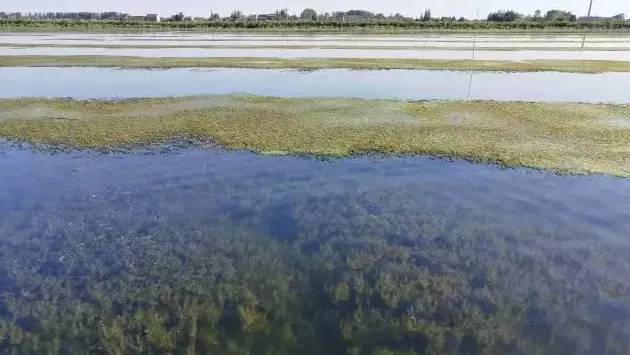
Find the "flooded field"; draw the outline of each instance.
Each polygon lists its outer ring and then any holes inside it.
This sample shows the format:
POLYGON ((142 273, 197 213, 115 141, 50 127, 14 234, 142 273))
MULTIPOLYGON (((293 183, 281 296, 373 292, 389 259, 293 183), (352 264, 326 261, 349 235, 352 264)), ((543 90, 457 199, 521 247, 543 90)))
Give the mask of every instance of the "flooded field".
POLYGON ((497 36, 479 35, 418 35, 414 36, 388 35, 375 36, 361 35, 305 35, 299 36, 295 35, 209 34, 194 32, 166 32, 168 33, 126 34, 84 34, 0 33, 0 43, 9 44, 29 44, 50 45, 61 44, 72 45, 105 44, 114 45, 158 45, 162 46, 195 45, 199 46, 206 45, 315 45, 360 46, 413 46, 468 47, 475 43, 480 47, 524 47, 581 48, 583 42, 585 49, 596 47, 630 47, 630 35, 610 36, 601 35, 575 36, 568 35, 512 36, 501 35, 497 36))
POLYGON ((431 100, 465 100, 528 101, 596 102, 630 103, 630 73, 577 74, 573 73, 498 73, 406 70, 364 71, 337 69, 312 71, 237 69, 196 69, 134 70, 91 68, 0 68, 0 98, 40 97, 86 99, 113 99, 228 94, 251 94, 263 96, 296 97, 350 97, 370 99, 431 100), (558 82, 563 87, 559 91, 558 82))
POLYGON ((528 60, 589 60, 630 61, 630 36, 560 36, 556 35, 536 36, 432 35, 404 36, 385 35, 377 36, 359 36, 334 35, 324 36, 203 34, 193 32, 167 32, 163 33, 133 34, 27 34, 4 33, 0 38, 0 55, 76 56, 81 55, 196 58, 201 57, 240 57, 309 58, 392 58, 458 60, 466 59, 523 61, 528 60))
MULTIPOLYGON (((630 178, 630 159, 630 73, 507 72, 424 70, 316 70, 185 68, 161 70, 55 66, 49 67, 0 67, 0 138, 0 206, 0 354, 60 354, 463 355, 626 355, 630 353, 630 178)), ((435 60, 471 59, 521 62, 541 59, 630 61, 630 36, 595 35, 586 37, 585 48, 616 49, 579 51, 585 38, 575 35, 508 36, 428 35, 406 36, 270 35, 160 32, 156 33, 0 33, 0 56, 111 56, 219 58, 234 62, 240 58, 415 58, 435 60), (188 46, 200 48, 133 48, 75 47, 79 45, 188 46), (207 46, 259 46, 264 44, 288 48, 201 48, 207 46), (291 46, 340 46, 336 49, 292 49, 291 46), (487 50, 469 51, 471 43, 487 50)))
POLYGON ((307 49, 227 48, 212 49, 208 48, 90 48, 62 47, 17 47, 0 47, 0 56, 127 56, 140 57, 195 58, 214 57, 227 58, 231 57, 240 58, 251 57, 256 58, 284 58, 288 59, 297 58, 385 58, 418 59, 459 60, 463 59, 524 61, 529 60, 589 60, 630 61, 630 51, 564 51, 542 50, 496 51, 488 50, 475 52, 471 51, 436 50, 408 50, 354 49, 350 48, 330 49, 311 48, 307 49))

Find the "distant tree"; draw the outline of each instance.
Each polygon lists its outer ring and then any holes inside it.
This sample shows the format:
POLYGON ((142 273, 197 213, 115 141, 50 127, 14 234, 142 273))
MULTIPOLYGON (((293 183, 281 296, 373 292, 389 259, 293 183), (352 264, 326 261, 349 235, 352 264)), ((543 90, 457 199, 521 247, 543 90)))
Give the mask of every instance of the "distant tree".
POLYGON ((502 10, 500 11, 489 14, 487 19, 488 21, 497 22, 510 22, 515 21, 522 18, 524 16, 512 10, 502 10))
POLYGON ((317 20, 318 18, 318 16, 315 10, 310 8, 307 8, 303 10, 300 16, 301 19, 304 20, 317 20))
POLYGON ((458 20, 458 22, 464 22, 469 21, 464 17, 460 17, 458 20))
MULTIPOLYGON (((332 18, 340 20, 352 18, 352 19, 371 20, 376 18, 375 14, 371 12, 363 10, 350 10, 346 12, 332 12, 332 18)), ((391 15, 388 17, 393 18, 394 15, 391 15)), ((385 17, 383 14, 383 18, 385 17)))
POLYGON ((542 10, 536 10, 534 14, 534 19, 540 19, 542 18, 541 11, 542 10))
POLYGON ((560 10, 551 10, 546 13, 545 18, 546 21, 566 21, 573 22, 577 20, 577 16, 568 11, 560 10))
POLYGON ((402 14, 398 13, 396 13, 393 17, 394 20, 404 20, 404 16, 402 14))
POLYGON ((184 13, 183 12, 179 12, 179 13, 172 16, 171 19, 174 21, 183 21, 185 17, 184 13))
POLYGON ((238 10, 236 10, 231 13, 230 18, 233 20, 237 20, 242 18, 243 16, 243 15, 242 11, 238 10))
POLYGON ((432 17, 431 13, 431 9, 426 9, 424 12, 424 13, 421 18, 422 21, 430 21, 432 17))
POLYGON ((212 12, 211 13, 210 20, 218 20, 220 19, 220 15, 218 13, 212 12))
POLYGON ((275 14, 276 14, 277 18, 284 20, 288 19, 289 16, 288 11, 287 9, 280 9, 282 10, 277 10, 275 14))

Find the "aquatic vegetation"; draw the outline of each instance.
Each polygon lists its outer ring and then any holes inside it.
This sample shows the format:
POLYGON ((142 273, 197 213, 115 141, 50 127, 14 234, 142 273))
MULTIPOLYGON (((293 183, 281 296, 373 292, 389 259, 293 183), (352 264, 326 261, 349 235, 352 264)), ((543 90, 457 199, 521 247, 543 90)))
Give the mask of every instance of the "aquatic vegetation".
POLYGON ((134 68, 186 68, 213 67, 236 68, 279 69, 285 68, 308 69, 346 68, 353 69, 415 69, 438 70, 519 72, 533 72, 546 71, 591 73, 614 72, 630 72, 630 62, 626 61, 570 60, 542 60, 520 61, 480 60, 443 60, 421 59, 365 58, 346 59, 342 58, 310 58, 292 59, 267 57, 263 58, 249 57, 245 58, 237 57, 223 58, 219 57, 205 58, 174 58, 164 57, 160 58, 117 56, 14 56, 0 56, 0 67, 107 67, 134 68))
MULTIPOLYGON (((240 170, 240 179, 222 172, 214 162, 207 168, 194 168, 187 174, 163 175, 155 165, 177 169, 217 160, 211 153, 176 165, 185 156, 114 163, 116 175, 103 176, 86 168, 84 180, 75 176, 49 200, 28 198, 42 194, 11 190, 1 193, 0 234, 0 351, 7 353, 88 354, 168 353, 187 354, 464 354, 555 354, 560 348, 570 353, 591 352, 626 354, 630 323, 621 306, 607 305, 616 310, 614 318, 599 309, 607 299, 630 305, 630 285, 626 275, 613 272, 626 270, 627 242, 592 244, 603 236, 581 219, 563 222, 564 215, 548 215, 523 209, 514 224, 501 222, 512 212, 490 212, 481 199, 460 199, 460 192, 471 191, 454 184, 453 195, 438 192, 449 185, 428 189, 424 182, 386 183, 388 167, 340 180, 340 189, 307 189, 330 180, 329 171, 309 176, 302 168, 284 172, 297 161, 289 159, 268 169, 240 170), (100 177, 102 190, 75 189, 95 176, 100 177), (355 183, 375 174, 379 179, 372 187, 355 183), (150 185, 139 178, 145 174, 154 176, 150 185), (605 250, 606 272, 600 269, 605 250)), ((227 158, 226 164, 250 165, 256 161, 227 158)), ((46 168, 64 176, 68 167, 49 167, 51 156, 46 168)), ((109 165, 125 156, 93 163, 109 165)), ((516 207, 509 201, 499 211, 516 207)), ((620 220, 618 227, 627 228, 627 220, 620 220)), ((274 165, 270 158, 258 166, 274 165)))
POLYGON ((200 97, 106 101, 85 101, 30 99, 0 101, 0 137, 15 141, 84 148, 105 149, 153 144, 176 139, 210 140, 230 148, 250 150, 268 154, 285 154, 338 157, 367 153, 394 154, 414 154, 461 158, 483 162, 493 162, 513 167, 520 166, 547 169, 562 173, 603 173, 630 177, 630 130, 616 122, 625 117, 630 117, 630 105, 463 101, 447 101, 407 102, 380 100, 336 99, 288 99, 248 96, 210 96, 200 97))

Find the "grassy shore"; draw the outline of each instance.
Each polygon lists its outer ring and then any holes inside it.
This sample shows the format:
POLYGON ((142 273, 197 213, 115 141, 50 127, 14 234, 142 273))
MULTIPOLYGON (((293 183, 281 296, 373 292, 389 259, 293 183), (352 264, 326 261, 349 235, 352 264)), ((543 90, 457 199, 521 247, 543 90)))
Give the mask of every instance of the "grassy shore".
POLYGON ((379 58, 374 59, 362 58, 349 59, 341 58, 315 58, 293 59, 265 57, 237 57, 187 58, 165 57, 156 58, 146 57, 102 56, 0 56, 0 67, 108 67, 154 69, 199 67, 249 68, 268 69, 324 69, 337 68, 360 69, 405 69, 475 71, 522 72, 554 71, 561 72, 596 73, 607 72, 630 72, 630 61, 544 60, 520 61, 453 60, 413 59, 401 59, 379 58))
POLYGON ((292 154, 340 157, 364 153, 413 154, 462 158, 474 161, 497 163, 512 167, 522 166, 550 170, 561 173, 602 173, 630 177, 630 105, 612 105, 505 102, 461 102, 445 101, 411 102, 347 99, 288 99, 242 96, 209 96, 205 97, 129 100, 116 102, 27 99, 0 101, 0 136, 8 140, 86 148, 103 149, 151 144, 179 138, 210 139, 229 148, 250 150, 267 154, 292 154))
MULTIPOLYGON (((320 44, 296 45, 269 45, 265 44, 247 45, 230 44, 226 45, 222 44, 210 45, 183 45, 121 44, 28 44, 0 43, 0 47, 39 48, 96 48, 119 49, 171 49, 175 48, 180 49, 350 49, 373 50, 421 50, 472 51, 472 43, 461 42, 457 45, 449 46, 427 46, 409 45, 405 46, 387 45, 374 45, 356 46, 320 44)), ((556 48, 529 46, 525 45, 517 47, 513 46, 493 47, 480 45, 475 46, 475 51, 604 51, 608 52, 623 51, 630 51, 630 47, 560 47, 556 48)))

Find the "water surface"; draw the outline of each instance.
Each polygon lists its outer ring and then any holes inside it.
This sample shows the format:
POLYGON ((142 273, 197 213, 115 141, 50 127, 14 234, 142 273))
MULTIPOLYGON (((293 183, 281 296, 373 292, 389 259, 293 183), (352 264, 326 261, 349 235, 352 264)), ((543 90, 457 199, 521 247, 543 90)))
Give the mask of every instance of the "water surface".
POLYGON ((281 36, 270 38, 215 38, 199 39, 184 37, 165 38, 161 37, 149 38, 123 37, 125 38, 109 37, 65 38, 25 38, 21 36, 6 36, 0 38, 1 44, 50 46, 54 45, 77 46, 75 45, 112 46, 120 45, 127 46, 154 46, 158 47, 181 46, 199 47, 204 46, 299 46, 351 47, 383 47, 390 49, 413 47, 439 47, 457 49, 469 49, 475 46, 477 50, 497 47, 512 48, 516 49, 526 47, 557 49, 582 49, 586 50, 600 48, 630 48, 630 41, 606 41, 587 39, 582 47, 582 41, 563 40, 559 41, 515 41, 495 38, 467 38, 459 40, 434 38, 401 40, 397 39, 387 40, 386 38, 369 40, 357 38, 285 38, 281 36))
POLYGON ((38 97, 88 99, 108 99, 245 93, 266 96, 293 97, 350 97, 372 99, 428 100, 435 99, 464 100, 530 101, 599 102, 630 103, 630 73, 614 73, 592 74, 544 72, 532 73, 503 73, 405 70, 385 70, 367 71, 340 69, 310 71, 251 69, 193 69, 139 70, 96 68, 0 68, 0 98, 38 97))
POLYGON ((630 61, 630 51, 568 51, 534 50, 501 51, 485 50, 481 51, 449 50, 413 50, 405 49, 387 50, 343 48, 341 49, 321 49, 317 48, 305 49, 232 48, 88 48, 66 47, 19 47, 0 47, 0 56, 28 55, 43 56, 117 56, 191 58, 216 57, 264 57, 293 59, 302 58, 368 58, 421 59, 454 60, 472 59, 479 60, 507 60, 512 61, 535 60, 595 60, 630 61))
MULTIPOLYGON (((22 43, 31 43, 31 41, 45 41, 49 43, 66 40, 87 41, 193 41, 306 41, 314 42, 325 41, 360 42, 462 42, 466 43, 474 41, 493 43, 499 42, 508 43, 520 42, 531 43, 547 43, 551 42, 564 43, 581 43, 584 38, 584 35, 492 35, 432 34, 398 35, 394 34, 384 35, 341 34, 320 35, 236 33, 205 33, 197 31, 148 32, 141 33, 79 33, 75 32, 63 33, 35 33, 31 32, 25 33, 0 32, 1 40, 18 41, 22 43)), ((586 36, 587 42, 598 43, 630 42, 630 36, 620 33, 614 36, 591 34, 586 36)))
POLYGON ((0 314, 1 325, 14 324, 23 335, 48 334, 40 340, 61 339, 61 349, 95 347, 110 342, 92 332, 116 330, 114 319, 125 327, 123 337, 146 343, 152 349, 161 349, 154 336, 175 328, 179 350, 196 348, 184 334, 205 334, 217 340, 196 345, 200 349, 259 351, 273 349, 272 353, 345 353, 354 346, 366 353, 381 349, 480 353, 483 349, 519 354, 555 354, 559 348, 569 354, 627 354, 630 334, 630 203, 630 180, 598 176, 584 177, 556 176, 529 170, 504 170, 491 166, 410 157, 381 159, 367 157, 327 161, 208 150, 185 150, 165 155, 99 154, 88 153, 46 154, 4 147, 0 155, 0 253, 1 299, 11 306, 0 314), (401 320, 418 328, 386 328, 391 320, 401 320), (246 319, 262 316, 266 319, 262 329, 246 319), (353 330, 341 331, 342 324, 353 324, 353 330), (199 328, 189 326, 190 319, 199 320, 199 328), (143 333, 146 325, 153 333, 143 333))

